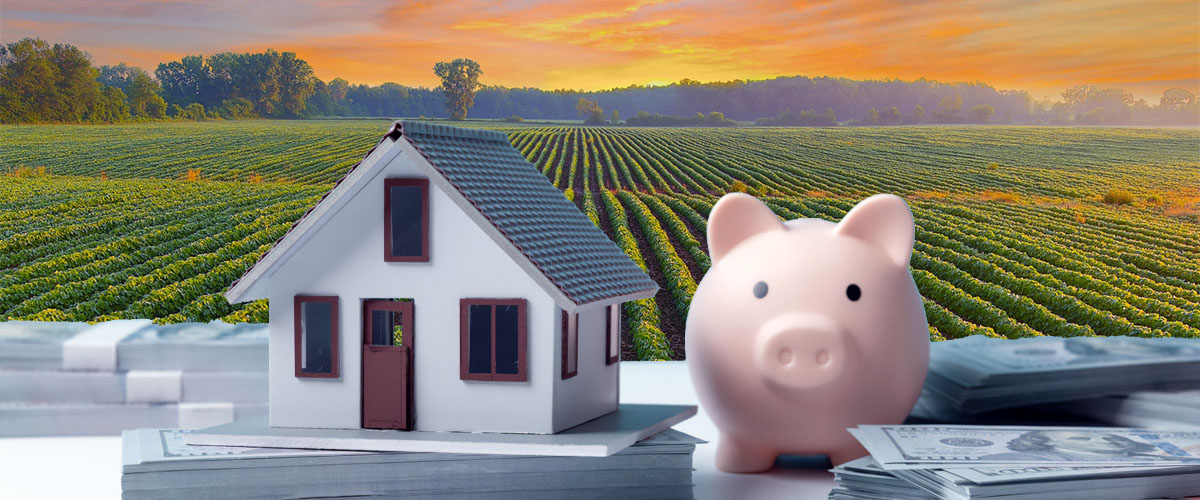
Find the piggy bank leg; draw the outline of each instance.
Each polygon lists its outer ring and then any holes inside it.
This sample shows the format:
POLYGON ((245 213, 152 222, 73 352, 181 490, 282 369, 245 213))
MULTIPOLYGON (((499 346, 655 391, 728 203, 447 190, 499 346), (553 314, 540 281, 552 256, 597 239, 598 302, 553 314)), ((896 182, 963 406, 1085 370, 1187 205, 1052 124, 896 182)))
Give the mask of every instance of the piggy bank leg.
POLYGON ((772 467, 778 452, 774 450, 724 434, 719 436, 716 454, 716 465, 721 471, 736 473, 749 473, 766 471, 772 467))
POLYGON ((868 455, 868 451, 855 440, 838 449, 832 450, 828 455, 831 463, 835 466, 851 461, 864 456, 868 455))

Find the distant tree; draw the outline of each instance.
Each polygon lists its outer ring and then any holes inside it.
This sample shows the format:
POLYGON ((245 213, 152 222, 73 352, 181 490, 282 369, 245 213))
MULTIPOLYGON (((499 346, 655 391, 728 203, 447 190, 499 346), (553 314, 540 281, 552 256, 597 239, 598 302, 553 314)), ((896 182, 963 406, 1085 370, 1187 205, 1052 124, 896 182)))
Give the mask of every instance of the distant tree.
POLYGON ((130 117, 124 94, 117 87, 101 84, 98 79, 101 72, 92 66, 90 55, 70 44, 50 44, 40 39, 27 38, 0 47, 0 120, 7 122, 85 122, 100 123, 125 120, 130 117))
POLYGON ((603 123, 604 119, 604 115, 603 110, 596 101, 580 97, 576 103, 576 110, 578 115, 585 118, 585 124, 595 125, 603 123))
POLYGON ((223 101, 220 107, 219 113, 223 118, 230 119, 248 119, 257 117, 253 103, 246 99, 242 98, 234 98, 223 101))
POLYGON ((986 124, 995 113, 993 106, 984 104, 972 106, 968 112, 968 118, 971 123, 975 123, 986 124))
POLYGON ((901 124, 903 120, 901 113, 898 107, 892 106, 879 113, 879 119, 882 124, 893 125, 901 124))
POLYGON ((1157 110, 1159 115, 1157 122, 1194 125, 1200 123, 1200 101, 1195 94, 1185 89, 1173 88, 1164 91, 1157 110))
POLYGON ((1097 86, 1093 85, 1078 85, 1064 91, 1061 95, 1067 104, 1074 105, 1084 104, 1093 96, 1100 93, 1101 89, 1097 86))
POLYGON ((610 121, 612 125, 620 125, 620 115, 618 109, 612 109, 610 121))
POLYGON ((130 109, 126 101, 126 96, 119 88, 105 85, 101 91, 101 97, 93 103, 92 107, 89 111, 89 121, 96 123, 108 123, 126 121, 130 119, 130 109))
POLYGON ((483 73, 479 64, 471 59, 460 58, 449 62, 438 62, 434 67, 434 72, 443 81, 439 89, 444 94, 446 107, 450 114, 452 120, 462 120, 466 118, 468 110, 474 105, 474 99, 476 91, 479 87, 479 76, 483 73))
POLYGON ((957 95, 942 98, 933 113, 933 117, 936 122, 943 123, 956 123, 962 121, 961 110, 962 112, 962 96, 957 95))
POLYGON ((817 123, 816 125, 821 125, 830 126, 837 125, 836 112, 831 108, 826 108, 821 117, 821 123, 817 123))
POLYGON ((330 95, 334 102, 341 103, 346 101, 349 84, 347 80, 340 78, 336 78, 329 82, 328 86, 330 95))
POLYGON ((277 64, 278 98, 282 108, 279 114, 289 117, 296 117, 301 115, 305 110, 307 99, 314 94, 316 78, 310 65, 305 61, 297 58, 294 52, 284 52, 277 56, 277 64))
POLYGON ((1159 104, 1162 109, 1173 111, 1177 111, 1185 108, 1196 102, 1196 95, 1186 89, 1178 88, 1172 88, 1164 91, 1159 104))
POLYGON ((135 71, 125 91, 132 116, 139 117, 157 119, 165 118, 167 106, 165 100, 160 96, 161 88, 157 82, 150 78, 149 74, 139 68, 134 68, 135 71))
POLYGON ((161 96, 161 86, 144 70, 122 62, 114 66, 100 66, 98 81, 103 85, 108 85, 122 90, 126 97, 131 117, 165 119, 167 104, 161 96))
POLYGON ((3 98, 4 122, 32 122, 50 119, 43 116, 59 112, 56 108, 61 108, 55 88, 59 77, 57 67, 51 62, 51 48, 48 43, 40 39, 28 38, 0 47, 0 94, 3 98))
POLYGON ((1136 100, 1132 93, 1122 89, 1112 88, 1103 88, 1093 85, 1079 85, 1066 90, 1062 94, 1064 100, 1073 114, 1076 122, 1087 124, 1096 124, 1109 123, 1113 124, 1128 123, 1131 119, 1136 100), (1100 108, 1104 109, 1100 112, 1093 111, 1100 108))
POLYGON ((207 120, 209 117, 203 105, 199 103, 192 103, 182 107, 176 105, 172 105, 172 114, 175 118, 185 120, 196 120, 200 121, 207 120))
POLYGON ((863 124, 868 125, 876 125, 880 124, 880 115, 874 107, 868 110, 866 115, 863 120, 863 124))
MULTIPOLYGON (((832 108, 826 108, 824 113, 818 114, 814 111, 803 111, 798 114, 788 109, 781 112, 775 117, 767 117, 758 119, 754 122, 756 126, 837 126, 836 115, 832 108)), ((736 124, 736 122, 730 121, 730 124, 736 124)))
POLYGON ((925 120, 925 110, 923 106, 919 105, 915 105, 911 119, 912 123, 917 124, 923 123, 925 120))
POLYGON ((107 65, 100 66, 98 80, 103 85, 107 85, 117 87, 128 94, 128 89, 137 73, 145 73, 145 71, 139 68, 130 66, 122 61, 116 65, 111 66, 107 65))
POLYGON ((653 114, 640 110, 635 116, 628 119, 625 124, 631 126, 663 126, 670 127, 677 126, 700 127, 723 127, 736 126, 738 122, 725 118, 722 112, 711 112, 707 115, 700 113, 688 117, 653 114))
POLYGON ((211 97, 210 75, 202 56, 193 55, 184 57, 177 61, 173 61, 159 64, 155 72, 157 78, 161 86, 164 99, 170 104, 183 106, 195 102, 208 101, 211 97))
POLYGON ((1071 118, 1071 112, 1070 114, 1071 104, 1064 102, 1058 102, 1051 105, 1048 113, 1049 123, 1059 125, 1068 123, 1071 118))
POLYGON ((1077 115, 1076 122, 1083 125, 1095 125, 1103 123, 1105 114, 1105 109, 1101 107, 1098 107, 1077 115))

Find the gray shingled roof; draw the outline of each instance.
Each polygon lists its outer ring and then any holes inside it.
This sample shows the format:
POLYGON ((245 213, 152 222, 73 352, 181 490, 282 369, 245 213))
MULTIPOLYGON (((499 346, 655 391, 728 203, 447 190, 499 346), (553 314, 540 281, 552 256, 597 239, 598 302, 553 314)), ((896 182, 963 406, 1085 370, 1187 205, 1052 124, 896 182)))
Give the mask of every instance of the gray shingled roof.
POLYGON ((406 139, 552 282, 569 298, 578 305, 658 289, 657 285, 614 243, 512 146, 505 134, 495 131, 460 128, 423 122, 400 121, 398 132, 406 139))

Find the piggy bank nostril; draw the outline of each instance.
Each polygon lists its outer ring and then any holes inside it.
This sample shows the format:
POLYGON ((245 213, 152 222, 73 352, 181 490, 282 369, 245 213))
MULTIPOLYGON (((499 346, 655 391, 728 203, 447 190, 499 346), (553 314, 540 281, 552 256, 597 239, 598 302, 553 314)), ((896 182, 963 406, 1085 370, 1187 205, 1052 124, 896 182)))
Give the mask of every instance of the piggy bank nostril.
POLYGON ((786 366, 790 366, 793 361, 793 354, 790 349, 784 348, 779 351, 779 360, 782 365, 786 366))
POLYGON ((815 360, 818 365, 824 366, 828 364, 830 360, 830 356, 827 350, 822 349, 817 351, 815 356, 815 360))

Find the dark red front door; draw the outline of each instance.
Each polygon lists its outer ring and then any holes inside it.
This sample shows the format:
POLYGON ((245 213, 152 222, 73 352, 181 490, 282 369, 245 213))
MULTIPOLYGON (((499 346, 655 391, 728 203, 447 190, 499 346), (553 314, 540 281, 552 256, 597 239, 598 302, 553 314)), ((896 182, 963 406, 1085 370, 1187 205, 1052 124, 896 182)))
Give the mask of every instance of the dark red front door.
POLYGON ((362 359, 362 428, 410 430, 412 409, 411 401, 412 349, 414 333, 413 302, 386 300, 369 300, 364 302, 363 354, 362 359))

